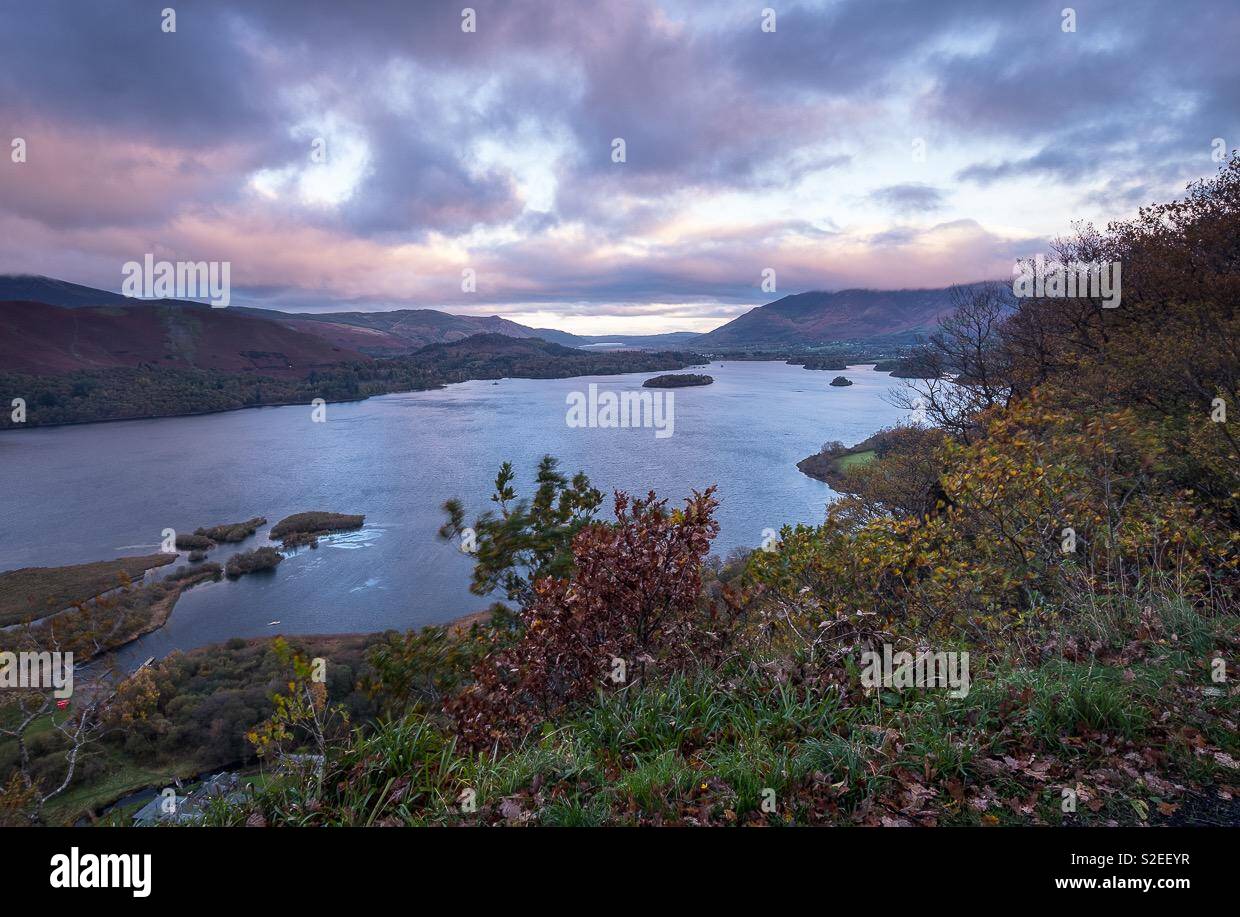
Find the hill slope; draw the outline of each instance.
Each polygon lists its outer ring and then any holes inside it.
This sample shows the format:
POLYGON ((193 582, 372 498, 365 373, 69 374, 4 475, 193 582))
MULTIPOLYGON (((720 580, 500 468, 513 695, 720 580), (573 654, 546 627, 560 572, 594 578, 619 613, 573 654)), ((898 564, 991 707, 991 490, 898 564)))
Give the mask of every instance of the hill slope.
POLYGON ((427 309, 407 309, 378 312, 304 313, 287 313, 258 309, 243 309, 246 313, 272 321, 299 332, 319 337, 336 345, 378 356, 390 356, 410 353, 429 344, 452 342, 483 333, 497 333, 519 339, 540 337, 534 329, 495 316, 485 317, 463 316, 427 309))
POLYGON ((368 359, 359 353, 272 322, 226 309, 162 301, 137 304, 125 299, 127 305, 66 308, 39 302, 0 302, 0 366, 12 373, 57 374, 86 369, 103 369, 149 365, 179 369, 205 369, 232 372, 256 371, 269 375, 301 375, 315 368, 345 361, 368 359))
POLYGON ((135 301, 123 295, 40 275, 0 275, 0 301, 22 301, 43 303, 69 308, 78 308, 103 305, 131 304, 135 301))

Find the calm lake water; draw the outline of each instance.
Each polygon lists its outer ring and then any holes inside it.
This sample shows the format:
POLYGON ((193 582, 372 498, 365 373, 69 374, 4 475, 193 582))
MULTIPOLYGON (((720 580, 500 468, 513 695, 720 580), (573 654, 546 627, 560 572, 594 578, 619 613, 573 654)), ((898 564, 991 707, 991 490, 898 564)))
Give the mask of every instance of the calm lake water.
MULTIPOLYGON (((470 514, 485 509, 498 465, 508 459, 518 472, 519 495, 527 495, 538 459, 546 452, 560 457, 563 472, 585 471, 605 494, 616 488, 640 494, 651 488, 677 503, 693 489, 718 484, 720 530, 714 552, 761 544, 763 529, 821 521, 833 491, 796 470, 796 462, 832 439, 852 444, 906 416, 882 397, 900 382, 866 367, 825 373, 775 362, 711 363, 714 385, 674 390, 674 435, 658 439, 653 429, 570 428, 565 423, 567 395, 595 382, 601 390, 636 391, 654 373, 553 380, 474 381, 430 392, 391 395, 327 407, 327 423, 313 423, 309 407, 262 408, 212 415, 0 433, 0 570, 83 562, 157 551, 163 528, 185 530, 262 515, 273 524, 288 514, 315 509, 367 515, 365 527, 290 554, 275 572, 193 587, 182 596, 166 626, 122 651, 127 662, 238 636, 375 631, 447 622, 489 604, 468 591, 470 559, 436 537, 445 498, 462 497, 470 514), (831 388, 832 377, 843 374, 855 385, 831 388)), ((212 561, 266 543, 266 527, 245 543, 215 548, 212 561)))

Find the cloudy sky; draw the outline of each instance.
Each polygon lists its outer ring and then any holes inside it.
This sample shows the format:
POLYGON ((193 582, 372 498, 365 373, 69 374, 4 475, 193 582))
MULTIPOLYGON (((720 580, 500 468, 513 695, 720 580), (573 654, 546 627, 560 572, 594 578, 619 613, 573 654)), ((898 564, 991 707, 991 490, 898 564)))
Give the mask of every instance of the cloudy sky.
POLYGON ((288 309, 431 307, 586 333, 705 330, 778 295, 810 289, 918 287, 1010 275, 1013 259, 1039 251, 1079 219, 1104 224, 1216 171, 1215 149, 1240 147, 1240 5, 1233 0, 1077 0, 1074 31, 1065 31, 1064 0, 674 2, 670 0, 471 0, 477 31, 462 30, 462 2, 306 0, 0 1, 0 133, 26 141, 25 163, 0 162, 0 273, 39 273, 119 291, 124 262, 143 258, 231 261, 232 302, 288 309), (759 288, 766 268, 775 269, 777 295, 759 288), (476 272, 476 292, 461 291, 464 269, 476 272), (176 11, 176 32, 162 30, 168 5, 176 11), (764 6, 774 10, 774 31, 763 31, 764 6), (624 140, 625 162, 613 161, 615 139, 624 140))

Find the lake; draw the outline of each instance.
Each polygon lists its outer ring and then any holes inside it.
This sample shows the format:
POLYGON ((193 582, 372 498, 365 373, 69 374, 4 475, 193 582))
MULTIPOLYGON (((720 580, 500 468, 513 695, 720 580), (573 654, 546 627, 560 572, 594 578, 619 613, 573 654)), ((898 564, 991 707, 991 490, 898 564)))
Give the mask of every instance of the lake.
MULTIPOLYGON (((472 381, 434 391, 389 395, 355 403, 327 405, 327 422, 313 423, 310 406, 259 408, 221 414, 40 429, 1 433, 0 570, 83 562, 158 550, 164 528, 184 530, 263 515, 273 524, 291 513, 314 509, 367 515, 364 529, 323 539, 316 551, 303 547, 272 572, 193 587, 183 595, 165 627, 121 651, 126 662, 239 636, 377 631, 446 622, 486 607, 489 601, 469 593, 470 558, 436 536, 446 498, 461 497, 470 520, 486 507, 498 464, 509 459, 518 473, 518 495, 526 496, 540 456, 553 453, 568 475, 583 469, 600 490, 655 491, 677 503, 693 489, 718 484, 720 532, 714 553, 761 544, 764 529, 821 521, 833 491, 796 470, 796 462, 834 439, 851 444, 907 416, 883 397, 901 383, 866 366, 839 372, 810 371, 778 362, 710 363, 714 385, 674 389, 674 433, 661 439, 649 428, 611 429, 567 426, 566 401, 595 382, 601 391, 634 392, 654 373, 547 380, 472 381), (830 387, 836 374, 854 381, 851 387, 830 387)), ((220 545, 209 557, 223 563, 233 552, 266 543, 267 526, 241 545, 220 545)))

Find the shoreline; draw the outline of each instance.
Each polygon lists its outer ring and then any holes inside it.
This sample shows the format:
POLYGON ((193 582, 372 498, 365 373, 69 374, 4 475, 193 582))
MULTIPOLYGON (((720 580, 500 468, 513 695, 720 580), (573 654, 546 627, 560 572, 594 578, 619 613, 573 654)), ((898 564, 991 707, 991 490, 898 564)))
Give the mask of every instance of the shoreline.
MULTIPOLYGON (((0 436, 8 432, 19 432, 37 429, 46 429, 147 420, 169 419, 217 415, 255 409, 282 407, 312 407, 311 402, 293 401, 267 402, 213 410, 157 414, 149 414, 82 420, 37 423, 12 424, 0 427, 0 436)), ((450 382, 443 382, 422 388, 403 388, 385 392, 378 392, 356 398, 324 399, 325 404, 342 404, 359 403, 378 397, 391 395, 443 390, 451 386, 481 381, 502 381, 506 379, 519 379, 523 380, 587 378, 617 375, 634 375, 651 372, 664 372, 660 370, 633 370, 619 373, 583 373, 560 376, 523 376, 479 377, 450 382)), ((691 364, 696 366, 708 364, 691 364)))
MULTIPOLYGON (((201 411, 102 418, 94 420, 81 420, 15 425, 0 428, 0 436, 7 432, 19 432, 36 429, 46 429, 148 420, 169 419, 210 416, 254 409, 298 406, 311 407, 311 403, 295 401, 285 401, 246 405, 235 407, 201 411)), ((332 404, 360 403, 371 398, 389 394, 399 394, 434 390, 444 388, 448 384, 442 384, 432 388, 420 389, 410 389, 397 392, 378 393, 359 398, 341 399, 324 399, 325 403, 332 404)))
MULTIPOLYGON (((0 437, 9 432, 18 432, 36 429, 47 429, 135 421, 209 416, 263 408, 288 407, 312 407, 311 403, 299 401, 279 401, 210 410, 159 414, 145 414, 84 420, 37 423, 15 424, 0 427, 0 437)), ((553 378, 558 379, 586 378, 615 375, 634 375, 650 372, 665 372, 660 370, 634 370, 629 372, 611 373, 586 373, 549 377, 518 376, 480 377, 451 382, 444 382, 422 388, 397 389, 392 391, 376 393, 356 398, 324 399, 326 404, 344 404, 359 403, 378 397, 390 395, 442 390, 457 385, 480 381, 502 381, 506 379, 532 380, 553 378)), ((773 362, 787 364, 787 360, 772 357, 768 359, 732 360, 736 362, 773 362)), ((689 364, 685 368, 709 367, 712 362, 728 362, 728 356, 704 363, 689 364)), ((848 370, 876 367, 874 363, 849 364, 848 370)), ((668 386, 670 388, 695 386, 668 386)))
MULTIPOLYGON (((298 633, 275 632, 268 635, 238 638, 251 645, 280 638, 287 640, 351 640, 371 637, 391 631, 402 633, 410 630, 421 631, 434 627, 442 628, 455 634, 468 630, 472 625, 485 623, 493 613, 488 609, 468 613, 445 622, 426 624, 412 628, 388 628, 372 631, 361 631, 298 633)), ((162 627, 170 617, 176 603, 174 599, 161 623, 123 643, 95 655, 84 661, 82 665, 90 665, 162 627)), ((160 656, 155 656, 153 665, 157 665, 172 654, 178 652, 187 653, 215 646, 220 646, 235 638, 226 639, 198 645, 189 649, 172 649, 160 656)), ((138 665, 130 673, 137 671, 138 665)))

